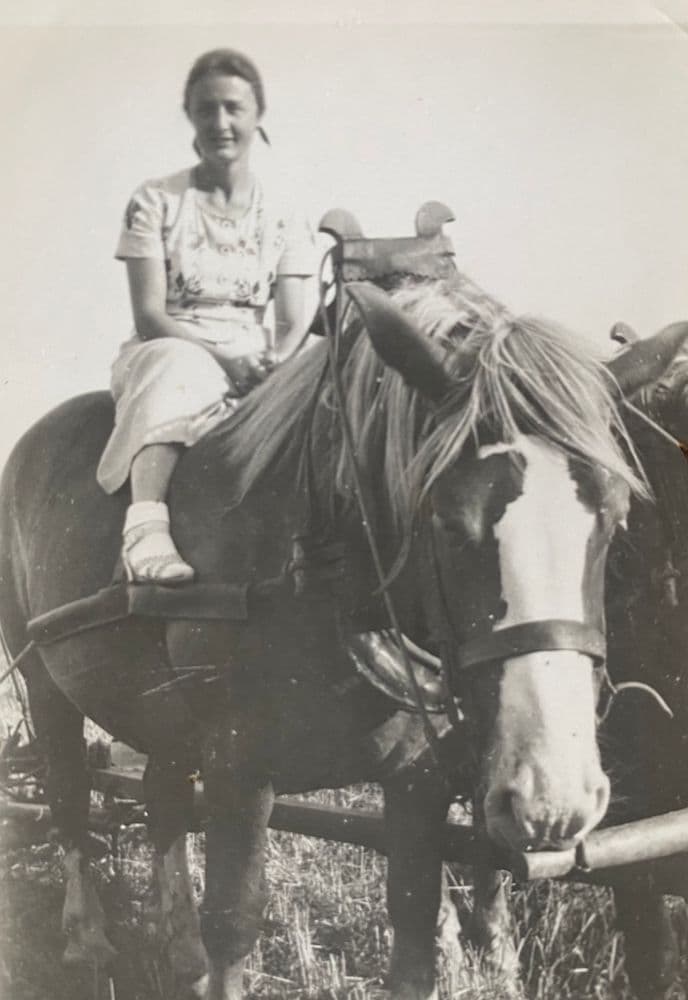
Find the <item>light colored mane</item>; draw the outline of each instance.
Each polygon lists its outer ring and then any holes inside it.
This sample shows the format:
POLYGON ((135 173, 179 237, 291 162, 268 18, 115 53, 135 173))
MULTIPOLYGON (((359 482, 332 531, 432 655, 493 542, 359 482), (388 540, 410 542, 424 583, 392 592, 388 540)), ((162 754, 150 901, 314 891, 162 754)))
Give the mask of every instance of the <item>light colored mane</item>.
MULTIPOLYGON (((410 283, 391 294, 423 332, 445 347, 447 370, 456 378, 456 388, 438 412, 378 358, 367 336, 357 335, 341 371, 347 410, 360 465, 386 501, 389 515, 398 525, 409 525, 422 497, 441 473, 455 463, 469 440, 513 441, 520 433, 532 433, 591 466, 602 467, 622 477, 636 493, 646 492, 640 467, 631 468, 622 448, 635 456, 612 394, 612 381, 602 363, 560 326, 531 317, 514 317, 465 278, 455 282, 410 283)), ((238 493, 242 498, 275 462, 292 456, 300 448, 315 412, 334 407, 324 341, 288 362, 250 396, 239 411, 210 435, 220 444, 221 455, 237 470, 238 493)), ((330 452, 318 461, 331 465, 333 486, 343 494, 351 496, 351 465, 338 432, 330 452)))

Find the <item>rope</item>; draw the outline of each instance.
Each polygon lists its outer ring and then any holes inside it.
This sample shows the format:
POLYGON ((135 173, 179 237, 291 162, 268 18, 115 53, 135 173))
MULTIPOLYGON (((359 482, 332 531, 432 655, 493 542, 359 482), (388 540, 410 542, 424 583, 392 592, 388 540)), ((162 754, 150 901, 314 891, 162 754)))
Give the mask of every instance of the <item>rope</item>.
MULTIPOLYGON (((688 498, 685 479, 677 478, 667 466, 667 461, 661 450, 653 449, 651 455, 643 458, 647 476, 660 510, 664 510, 664 516, 661 520, 661 532, 666 548, 663 568, 654 578, 663 585, 666 601, 670 607, 677 608, 680 604, 676 581, 681 575, 681 571, 675 568, 675 562, 682 563, 685 557, 686 543, 685 533, 682 529, 682 513, 688 498)), ((623 398, 622 402, 627 409, 664 441, 686 456, 686 451, 683 443, 663 427, 640 407, 623 398)))
POLYGON ((625 408, 641 419, 646 425, 653 429, 656 433, 678 449, 683 451, 683 447, 678 439, 667 431, 651 417, 641 409, 624 397, 621 400, 625 408))
POLYGON ((598 724, 604 724, 611 712, 616 698, 626 690, 637 690, 651 697, 662 711, 671 719, 675 718, 674 713, 668 704, 655 688, 643 682, 635 681, 621 682, 614 684, 605 669, 604 680, 610 692, 610 696, 603 712, 598 714, 598 724))
MULTIPOLYGON (((458 672, 455 661, 454 653, 458 640, 450 613, 449 604, 443 582, 435 535, 430 531, 430 550, 434 574, 438 587, 438 597, 445 621, 451 634, 451 639, 446 633, 440 637, 441 663, 443 680, 447 695, 448 714, 455 731, 459 730, 464 720, 470 725, 471 714, 467 711, 463 711, 460 715, 459 707, 453 693, 452 681, 458 672)), ((462 697, 463 706, 468 701, 467 692, 463 692, 462 697)), ((470 745, 475 746, 477 741, 473 740, 470 745)))
POLYGON ((660 708, 669 718, 674 719, 674 713, 667 703, 657 691, 652 686, 642 682, 634 681, 627 681, 612 686, 613 692, 615 696, 621 693, 625 690, 633 689, 638 690, 648 695, 654 699, 660 708))
POLYGON ((328 345, 328 354, 335 396, 343 433, 344 444, 351 464, 357 502, 360 510, 363 525, 385 607, 396 642, 401 652, 403 665, 409 682, 411 693, 421 719, 425 736, 435 765, 442 771, 438 737, 427 711, 419 684, 414 672, 392 599, 389 593, 387 578, 383 568, 365 497, 363 484, 357 460, 352 430, 346 412, 343 387, 338 366, 338 347, 343 321, 350 304, 342 302, 343 283, 338 275, 336 301, 337 305, 335 328, 333 333, 327 314, 323 290, 322 271, 327 254, 321 264, 319 307, 328 345))
POLYGON ((11 675, 14 673, 24 658, 30 654, 35 649, 36 645, 35 641, 32 639, 10 663, 8 667, 0 676, 0 685, 11 675))
MULTIPOLYGON (((599 714, 598 719, 600 723, 604 723, 607 719, 617 697, 625 691, 630 690, 637 690, 651 697, 662 711, 670 718, 674 719, 674 713, 662 696, 651 685, 638 681, 627 681, 614 684, 605 670, 605 682, 611 695, 603 712, 599 714)), ((623 396, 621 401, 624 407, 631 412, 659 436, 673 446, 683 452, 684 448, 680 441, 640 408, 623 396)), ((679 574, 671 565, 671 553, 669 549, 669 564, 667 568, 671 571, 668 575, 674 578, 679 574)))

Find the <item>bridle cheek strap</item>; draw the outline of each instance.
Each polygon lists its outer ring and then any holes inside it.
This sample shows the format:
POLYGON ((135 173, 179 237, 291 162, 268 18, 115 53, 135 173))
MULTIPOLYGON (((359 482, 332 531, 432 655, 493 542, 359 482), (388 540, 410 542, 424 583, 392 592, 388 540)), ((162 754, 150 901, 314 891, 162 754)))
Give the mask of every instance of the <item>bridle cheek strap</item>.
POLYGON ((441 659, 446 670, 445 682, 449 690, 449 676, 472 668, 535 652, 560 651, 574 651, 591 657, 596 667, 604 667, 607 649, 605 633, 597 627, 577 620, 561 619, 534 620, 491 630, 460 643, 453 627, 434 532, 430 531, 428 539, 431 575, 427 582, 426 592, 436 591, 431 605, 431 616, 444 653, 441 659))
POLYGON ((578 621, 562 619, 545 619, 526 622, 500 629, 476 637, 454 647, 453 661, 456 668, 463 670, 489 663, 535 652, 560 651, 574 651, 591 657, 597 665, 602 665, 606 657, 606 640, 604 634, 595 627, 578 621))

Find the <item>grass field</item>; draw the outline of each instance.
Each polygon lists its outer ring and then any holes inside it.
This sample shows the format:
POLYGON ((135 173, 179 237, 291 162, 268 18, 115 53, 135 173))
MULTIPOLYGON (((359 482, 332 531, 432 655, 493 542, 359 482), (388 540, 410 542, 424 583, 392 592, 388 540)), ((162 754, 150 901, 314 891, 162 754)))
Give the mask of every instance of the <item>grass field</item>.
MULTIPOLYGON (((272 832, 269 845, 268 874, 272 892, 263 937, 250 958, 246 980, 247 996, 264 1000, 301 997, 316 1000, 369 1000, 380 996, 390 945, 384 898, 385 860, 365 849, 272 832)), ((511 892, 526 996, 543 1000, 621 1000, 630 997, 625 984, 622 943, 614 928, 613 908, 607 891, 544 883, 511 892)), ((93 979, 61 966, 62 937, 58 926, 62 899, 59 849, 49 845, 3 852, 0 862, 0 940, 3 944, 2 1000, 94 1000, 93 979)), ((120 954, 114 980, 117 1000, 172 1000, 164 962, 147 933, 145 897, 149 874, 149 855, 143 829, 133 828, 123 836, 118 857, 101 862, 97 869, 101 895, 111 922, 110 935, 120 954)), ((467 950, 465 971, 458 980, 443 983, 444 997, 502 1000, 504 991, 481 973, 479 957, 467 950)), ((463 919, 469 915, 473 901, 468 872, 452 871, 452 896, 463 919)), ((321 796, 336 804, 369 805, 372 792, 354 790, 321 796)), ((189 837, 197 890, 202 891, 202 835, 189 837)), ((685 920, 677 903, 675 918, 684 946, 686 942, 685 920)), ((671 998, 685 997, 685 986, 678 985, 671 998)))
MULTIPOLYGON (((267 872, 272 893, 262 938, 250 957, 246 977, 247 996, 259 1000, 306 997, 310 1000, 376 1000, 382 992, 391 939, 385 908, 385 860, 365 849, 279 833, 270 833, 267 872)), ((92 971, 81 973, 62 966, 60 959, 64 944, 60 928, 62 897, 59 847, 48 845, 0 850, 0 1000, 114 1000, 180 1000, 168 980, 166 964, 149 932, 146 903, 150 856, 143 828, 133 827, 121 836, 118 854, 107 858, 96 867, 100 892, 110 923, 110 938, 120 952, 113 979, 114 995, 105 981, 96 993, 92 971)), ((522 969, 524 996, 537 1000, 631 1000, 624 974, 623 941, 615 930, 612 898, 606 890, 547 883, 512 889, 512 905, 522 969)), ((458 978, 442 976, 442 997, 470 1000, 504 1000, 504 988, 482 973, 479 956, 465 946, 466 968, 458 978)), ((317 794, 321 801, 352 808, 369 807, 376 800, 377 790, 369 787, 317 794)), ((455 869, 450 873, 451 893, 461 919, 466 922, 473 906, 469 872, 455 869)), ((203 835, 189 836, 196 889, 202 893, 203 835)), ((685 955, 688 935, 683 905, 676 903, 673 916, 685 955)), ((670 1000, 685 998, 688 972, 685 967, 670 1000)))

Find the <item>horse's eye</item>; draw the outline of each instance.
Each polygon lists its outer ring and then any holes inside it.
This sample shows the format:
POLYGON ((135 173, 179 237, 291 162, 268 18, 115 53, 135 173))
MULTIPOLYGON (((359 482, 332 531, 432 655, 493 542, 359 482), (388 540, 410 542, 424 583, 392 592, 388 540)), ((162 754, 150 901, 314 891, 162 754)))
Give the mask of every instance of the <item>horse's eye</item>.
POLYGON ((469 509, 462 508, 448 516, 435 513, 433 520, 436 526, 442 530, 444 542, 451 548, 462 548, 469 542, 477 542, 481 540, 484 528, 484 520, 481 511, 474 507, 469 509))

